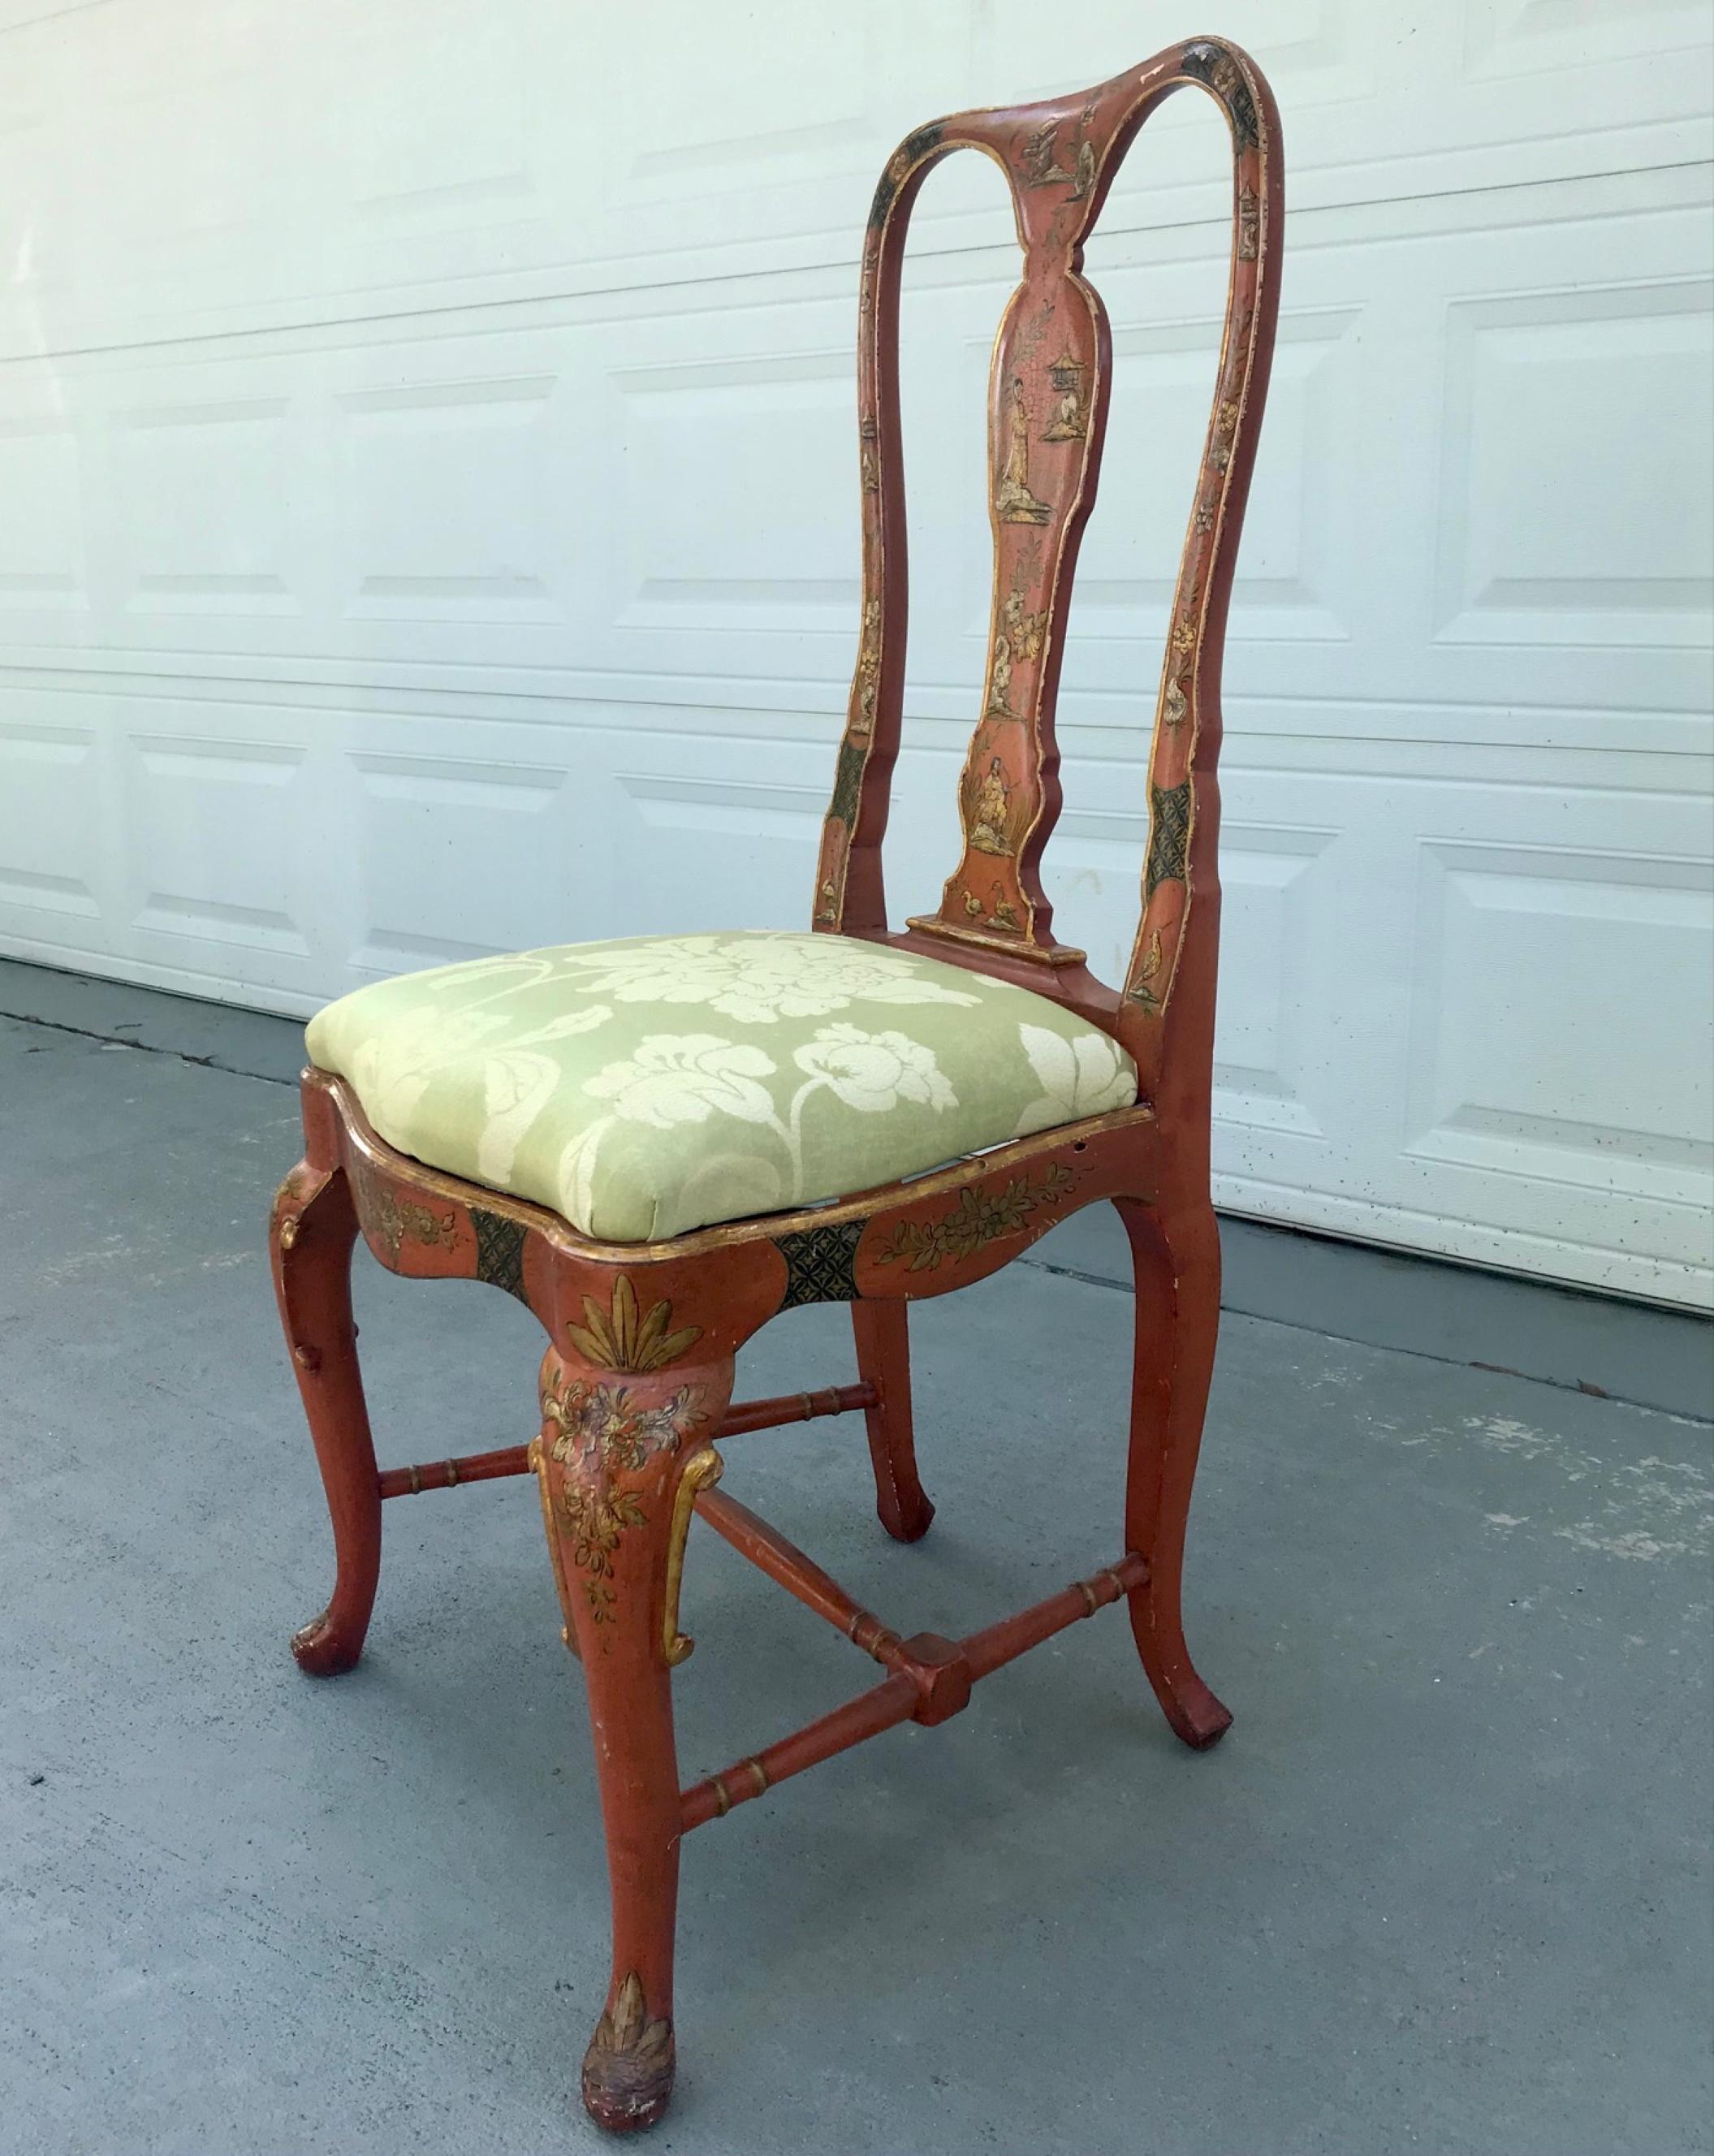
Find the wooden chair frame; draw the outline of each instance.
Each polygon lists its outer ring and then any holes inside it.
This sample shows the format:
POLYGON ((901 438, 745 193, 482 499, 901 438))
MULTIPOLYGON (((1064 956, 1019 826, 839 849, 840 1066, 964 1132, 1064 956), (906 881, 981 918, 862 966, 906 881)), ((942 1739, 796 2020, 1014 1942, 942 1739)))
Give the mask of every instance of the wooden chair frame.
POLYGON ((674 2077, 673 1963, 679 1850, 683 1835, 819 1761, 907 1718, 932 1725, 961 1711, 977 1681, 1076 1620, 1124 1600, 1144 1668, 1174 1732, 1194 1748, 1214 1744, 1231 1719, 1191 1665, 1180 1621, 1181 1556, 1219 1324, 1219 1262, 1209 1154, 1218 917, 1219 674, 1224 624, 1277 316, 1282 172, 1278 112, 1255 64, 1233 46, 1197 38, 1083 95, 940 121, 907 136, 879 182, 862 259, 859 377, 864 584, 860 654, 817 874, 815 927, 979 967, 1053 998, 1115 1036, 1138 1064, 1139 1102, 831 1205, 729 1223, 648 1245, 595 1242, 552 1213, 431 1170, 383 1144, 342 1080, 311 1068, 302 1080, 306 1154, 277 1194, 271 1240, 278 1300, 331 1513, 338 1569, 331 1604, 291 1642, 305 1671, 332 1676, 360 1656, 377 1583, 382 1502, 409 1492, 534 1471, 566 1627, 587 1679, 612 1880, 612 1982, 582 2070, 584 2103, 609 2128, 648 2125, 665 2111, 674 2077), (957 1640, 892 1631, 783 1537, 718 1488, 721 1440, 770 1424, 861 1409, 887 1532, 914 1540, 933 1517, 913 1455, 906 1306, 988 1276, 1076 1209, 1109 1199, 1121 1214, 1136 1265, 1134 1382, 1123 1529, 1113 1562, 1018 1614, 957 1640), (1215 97, 1233 138, 1234 215, 1227 315, 1214 403, 1168 633, 1153 735, 1143 911, 1126 983, 1108 989, 1052 933, 1037 868, 1060 803, 1053 715, 1078 540, 1095 495, 1112 362, 1106 311, 1080 273, 1082 248, 1128 145, 1161 100, 1187 84, 1215 97), (1025 265, 996 338, 990 403, 995 583, 986 701, 960 787, 965 850, 937 913, 889 929, 880 857, 904 685, 906 571, 896 359, 900 274, 910 209, 930 168, 963 146, 993 157, 1008 179, 1025 265), (365 1411, 349 1291, 357 1235, 396 1274, 484 1280, 521 1299, 546 1330, 540 1434, 527 1447, 380 1472, 365 1411), (680 1579, 693 1513, 845 1635, 884 1674, 846 1705, 685 1789, 675 1752, 671 1678, 693 1644, 678 1630, 680 1579), (781 1309, 829 1299, 850 1302, 860 1383, 798 1398, 731 1404, 735 1353, 781 1309))

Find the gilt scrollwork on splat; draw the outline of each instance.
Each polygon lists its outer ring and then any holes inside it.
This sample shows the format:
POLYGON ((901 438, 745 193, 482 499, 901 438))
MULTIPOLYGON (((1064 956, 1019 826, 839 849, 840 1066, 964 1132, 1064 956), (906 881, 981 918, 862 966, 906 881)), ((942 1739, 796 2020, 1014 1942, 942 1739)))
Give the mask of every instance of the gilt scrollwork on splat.
POLYGON ((1053 720, 1054 651, 1063 628, 1078 532, 1091 490, 1106 393, 1106 326, 1100 299, 1077 270, 1079 241, 1117 116, 1096 102, 1032 122, 1000 146, 1016 185, 1024 275, 1007 307, 994 349, 990 402, 990 501, 994 567, 988 660, 983 713, 958 786, 964 850, 936 915, 912 919, 919 931, 1041 957, 1072 958, 1049 935, 1049 909, 1034 870, 1058 807, 1053 720))

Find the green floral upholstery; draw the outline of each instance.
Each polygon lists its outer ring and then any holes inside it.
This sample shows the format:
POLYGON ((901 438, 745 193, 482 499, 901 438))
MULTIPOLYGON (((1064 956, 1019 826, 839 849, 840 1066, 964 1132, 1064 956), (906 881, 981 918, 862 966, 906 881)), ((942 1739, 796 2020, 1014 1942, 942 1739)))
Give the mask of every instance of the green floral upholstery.
POLYGON ((311 1060, 350 1082, 376 1132, 398 1150, 450 1173, 552 1208, 586 1234, 614 1241, 666 1238, 702 1225, 832 1199, 906 1176, 1024 1135, 1131 1105, 1137 1094, 1134 1064, 1109 1036, 1054 1003, 990 977, 860 940, 819 934, 746 932, 560 946, 406 975, 357 990, 323 1009, 307 1029, 311 1060))

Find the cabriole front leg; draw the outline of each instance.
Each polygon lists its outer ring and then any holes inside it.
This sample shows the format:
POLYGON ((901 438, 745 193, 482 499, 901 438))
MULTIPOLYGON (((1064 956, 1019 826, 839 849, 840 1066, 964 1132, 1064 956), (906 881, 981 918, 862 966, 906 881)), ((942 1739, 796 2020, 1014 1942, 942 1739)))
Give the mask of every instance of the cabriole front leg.
POLYGON ((271 1220, 270 1244, 274 1280, 286 1341, 314 1443, 333 1527, 336 1564, 336 1584, 326 1609, 293 1635, 290 1647, 300 1667, 313 1676, 336 1676, 354 1666, 362 1650, 377 1589, 381 1547, 381 1502, 377 1466, 360 1373, 350 1295, 350 1265, 357 1226, 349 1183, 342 1171, 311 1168, 306 1163, 293 1171, 276 1194, 271 1220))
POLYGON ((607 1843, 612 1897, 613 1953, 608 2000, 583 2061, 584 2106, 598 2124, 618 2133, 652 2125, 670 2102, 675 2063, 672 1993, 680 1810, 670 1693, 670 1666, 690 1649, 676 1633, 675 1521, 680 1556, 689 1509, 676 1503, 680 1482, 700 1483, 717 1471, 708 1442, 731 1396, 731 1358, 631 1375, 570 1360, 551 1349, 542 1365, 543 1430, 532 1450, 563 1606, 586 1680, 607 1843))

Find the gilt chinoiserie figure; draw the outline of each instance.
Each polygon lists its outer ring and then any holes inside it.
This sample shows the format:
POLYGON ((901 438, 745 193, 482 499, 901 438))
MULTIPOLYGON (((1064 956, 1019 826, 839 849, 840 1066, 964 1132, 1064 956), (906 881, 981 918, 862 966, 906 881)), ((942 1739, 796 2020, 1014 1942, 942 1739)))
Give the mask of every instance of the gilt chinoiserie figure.
POLYGON ((1180 1622, 1182 1550, 1218 1329, 1219 1263, 1209 1155, 1216 957, 1220 654, 1277 314, 1282 157, 1276 109, 1255 64, 1233 46, 1198 38, 1085 94, 942 120, 910 134, 884 168, 862 250, 858 368, 864 583, 857 662, 804 933, 727 933, 693 922, 680 937, 546 947, 377 983, 336 1002, 311 1022, 303 1091, 306 1150, 274 1204, 272 1250, 280 1313, 331 1512, 337 1569, 331 1603, 291 1643, 306 1672, 332 1676, 357 1661, 375 1599, 383 1503, 412 1492, 526 1473, 536 1479, 567 1643, 581 1661, 593 1728, 612 1889, 610 1984, 582 2066, 585 2105, 608 2128, 647 2126, 666 2108, 675 2072, 674 1942, 680 1847, 687 1835, 820 1760, 906 1719, 933 1725, 962 1710, 979 1679, 1075 1620, 1122 1602, 1147 1676, 1173 1730, 1191 1747, 1213 1745, 1230 1718, 1191 1663, 1180 1622), (762 1426, 861 1412, 885 1530, 913 1541, 933 1519, 913 1454, 907 1307, 988 1276, 1080 1207, 1115 1204, 1135 1256, 1134 1377, 1124 1509, 1106 1561, 1053 1596, 957 1640, 892 1630, 720 1484, 728 1442, 762 1426), (1060 805, 1054 714, 1079 540, 1096 495, 1112 368, 1107 315, 1081 270, 1083 248, 1129 145, 1162 100, 1187 85, 1215 100, 1232 141, 1234 213, 1224 336, 1154 707, 1141 916, 1126 978, 1106 986, 1054 933, 1039 867, 1060 805), (988 675, 959 788, 962 850, 936 911, 890 925, 880 863, 904 684, 906 570, 896 358, 901 265, 912 204, 932 167, 966 146, 996 160, 1011 187, 1024 265, 996 338, 988 407, 994 574, 988 675), (428 1465, 377 1468, 359 1376, 348 1273, 357 1237, 397 1274, 483 1280, 521 1300, 544 1329, 540 1430, 527 1445, 428 1465), (680 1630, 680 1583, 696 1518, 844 1634, 879 1675, 848 1704, 683 1786, 675 1753, 671 1686, 694 1643, 680 1630), (850 1306, 859 1382, 785 1399, 733 1402, 735 1354, 781 1310, 829 1300, 850 1306))

